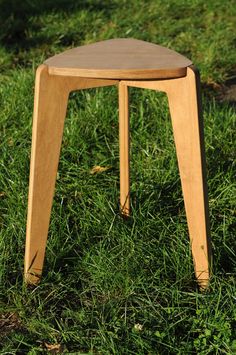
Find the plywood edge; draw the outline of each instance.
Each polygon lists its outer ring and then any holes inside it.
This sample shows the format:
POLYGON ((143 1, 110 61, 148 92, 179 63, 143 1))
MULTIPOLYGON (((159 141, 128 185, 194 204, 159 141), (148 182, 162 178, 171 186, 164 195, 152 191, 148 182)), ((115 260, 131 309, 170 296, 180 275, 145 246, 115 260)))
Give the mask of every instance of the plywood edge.
POLYGON ((48 71, 50 75, 82 77, 86 78, 109 79, 115 79, 119 80, 126 79, 135 79, 139 80, 150 79, 167 79, 185 77, 187 72, 187 67, 179 68, 161 69, 155 70, 157 69, 149 69, 151 70, 146 69, 132 70, 133 69, 125 70, 119 70, 121 69, 113 70, 100 70, 71 68, 55 67, 48 66, 48 71))

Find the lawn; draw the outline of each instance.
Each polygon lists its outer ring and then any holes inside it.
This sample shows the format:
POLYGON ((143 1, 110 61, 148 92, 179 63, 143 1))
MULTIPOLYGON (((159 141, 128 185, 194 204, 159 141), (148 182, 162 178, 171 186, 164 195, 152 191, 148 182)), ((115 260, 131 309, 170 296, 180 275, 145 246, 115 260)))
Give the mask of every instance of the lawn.
POLYGON ((168 0, 134 0, 86 1, 58 0, 26 1, 22 4, 14 0, 0 0, 0 322, 0 354, 134 354, 236 354, 236 229, 235 206, 236 200, 235 167, 236 115, 235 111, 236 43, 236 8, 234 0, 168 0), (117 37, 131 37, 156 43, 176 50, 190 58, 201 71, 206 150, 213 260, 212 277, 209 290, 203 294, 199 291, 195 280, 167 100, 164 94, 146 90, 130 88, 131 116, 131 184, 132 216, 125 221, 119 214, 119 170, 117 89, 113 87, 86 90, 71 94, 68 108, 42 281, 36 288, 26 287, 23 282, 23 267, 35 70, 47 57, 71 47, 117 37), (109 169, 92 175, 93 167, 98 165, 109 169))

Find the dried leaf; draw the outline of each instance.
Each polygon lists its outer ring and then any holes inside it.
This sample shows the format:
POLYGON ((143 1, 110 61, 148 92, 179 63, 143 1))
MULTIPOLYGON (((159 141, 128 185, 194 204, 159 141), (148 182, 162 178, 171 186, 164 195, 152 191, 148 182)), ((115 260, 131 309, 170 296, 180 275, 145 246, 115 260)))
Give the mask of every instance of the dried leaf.
POLYGON ((44 345, 48 351, 49 353, 54 354, 62 353, 63 351, 63 346, 60 344, 49 344, 45 342, 44 345))
POLYGON ((0 337, 8 334, 12 331, 18 329, 19 329, 22 327, 20 318, 19 317, 16 313, 2 313, 4 314, 0 314, 0 337))
POLYGON ((112 168, 110 166, 106 167, 104 167, 97 165, 98 166, 94 166, 90 171, 90 174, 94 174, 101 173, 110 169, 112 168))

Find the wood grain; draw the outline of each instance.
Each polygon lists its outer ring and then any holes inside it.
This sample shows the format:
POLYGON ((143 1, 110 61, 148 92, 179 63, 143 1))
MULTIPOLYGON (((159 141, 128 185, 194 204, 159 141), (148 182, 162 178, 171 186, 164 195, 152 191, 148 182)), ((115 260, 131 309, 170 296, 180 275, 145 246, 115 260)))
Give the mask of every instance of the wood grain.
POLYGON ((130 141, 129 136, 130 132, 129 127, 129 112, 128 91, 128 87, 122 81, 119 84, 119 135, 120 157, 120 205, 121 213, 125 216, 129 216, 130 212, 130 153, 129 143, 130 141))
POLYGON ((209 223, 208 200, 207 192, 205 163, 205 159, 201 105, 199 95, 200 86, 198 76, 192 68, 188 68, 186 78, 179 83, 178 86, 173 86, 168 92, 168 97, 174 135, 184 200, 194 264, 196 277, 201 288, 206 288, 208 284, 210 275, 211 253, 209 223))
POLYGON ((187 77, 170 80, 142 81, 124 81, 125 85, 167 92, 172 122, 174 136, 182 187, 192 252, 196 277, 201 288, 206 288, 209 282, 211 263, 211 247, 209 221, 208 200, 206 178, 206 170, 203 131, 203 124, 201 110, 199 75, 193 66, 187 68, 187 77))
POLYGON ((200 286, 204 289, 208 284, 210 275, 211 251, 206 180, 203 129, 201 110, 199 76, 189 60, 176 52, 147 42, 131 39, 117 39, 100 42, 72 49, 48 59, 44 64, 38 68, 36 78, 31 160, 28 211, 25 262, 25 280, 29 283, 37 283, 41 275, 43 264, 53 197, 67 104, 69 93, 74 90, 103 86, 118 85, 119 89, 119 130, 120 152, 120 204, 122 214, 126 216, 130 215, 129 158, 129 113, 128 90, 129 86, 158 90, 166 92, 168 97, 182 187, 196 276, 200 286))
POLYGON ((137 79, 174 78, 186 76, 186 68, 193 63, 180 54, 167 48, 151 43, 135 39, 119 38, 95 43, 71 49, 46 60, 45 64, 49 66, 49 73, 54 75, 87 77, 98 78, 123 79, 137 79))
POLYGON ((114 85, 117 81, 74 78, 66 78, 49 75, 47 65, 42 65, 37 69, 35 88, 34 116, 33 123, 32 145, 30 175, 27 224, 25 258, 25 279, 27 283, 37 284, 42 271, 51 210, 57 171, 65 117, 69 92, 75 90, 100 86, 114 85))

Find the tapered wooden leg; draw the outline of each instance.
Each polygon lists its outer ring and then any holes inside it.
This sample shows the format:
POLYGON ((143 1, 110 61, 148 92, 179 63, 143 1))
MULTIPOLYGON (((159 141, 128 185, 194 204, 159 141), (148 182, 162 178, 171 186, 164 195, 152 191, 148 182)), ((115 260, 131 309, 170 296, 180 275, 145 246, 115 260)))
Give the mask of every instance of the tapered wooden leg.
POLYGON ((191 244, 196 276, 200 287, 205 288, 209 280, 210 254, 211 256, 210 245, 208 207, 208 202, 206 182, 205 159, 203 133, 203 126, 201 110, 200 93, 200 87, 199 74, 190 66, 187 70, 187 76, 181 80, 177 81, 175 85, 167 91, 169 103, 179 168, 184 199, 191 244))
POLYGON ((203 131, 203 124, 201 112, 200 91, 200 83, 199 76, 193 66, 187 68, 187 75, 181 78, 165 80, 133 81, 123 81, 127 86, 144 88, 166 92, 168 97, 178 161, 188 225, 194 263, 196 276, 200 287, 203 289, 208 285, 210 275, 211 259, 211 248, 209 224, 208 199, 207 193, 205 159, 203 131))
POLYGON ((25 257, 25 282, 35 284, 39 281, 42 271, 46 244, 54 190, 58 164, 65 117, 69 92, 75 90, 103 86, 116 85, 118 82, 114 80, 90 79, 77 77, 68 77, 49 75, 47 65, 41 65, 37 70, 35 86, 35 96, 33 126, 32 145, 30 175, 27 223, 25 257))
POLYGON ((130 186, 129 175, 130 169, 129 136, 129 111, 128 104, 129 106, 128 99, 128 87, 124 83, 120 82, 119 85, 119 134, 120 156, 120 205, 121 213, 125 216, 129 216, 130 212, 130 186))
POLYGON ((43 65, 38 68, 36 76, 33 126, 32 145, 30 175, 29 191, 28 210, 26 239, 25 260, 25 282, 34 284, 38 282, 42 271, 47 237, 51 210, 53 196, 59 157, 68 97, 68 89, 64 87, 62 79, 48 75, 47 66, 43 65))

